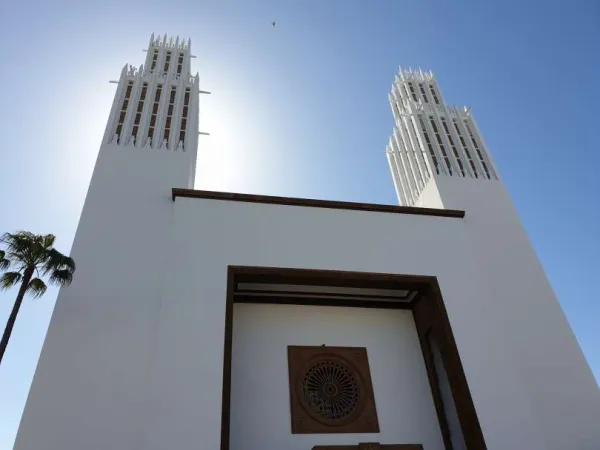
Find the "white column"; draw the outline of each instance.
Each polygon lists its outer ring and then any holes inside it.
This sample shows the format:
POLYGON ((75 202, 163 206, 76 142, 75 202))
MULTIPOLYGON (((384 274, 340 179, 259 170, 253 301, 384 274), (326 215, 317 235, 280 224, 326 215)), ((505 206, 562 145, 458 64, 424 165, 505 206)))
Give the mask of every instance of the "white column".
POLYGON ((413 151, 413 158, 414 158, 418 168, 423 189, 428 179, 426 167, 425 163, 422 159, 420 144, 418 138, 415 134, 412 125, 413 116, 403 116, 403 127, 406 132, 406 139, 410 145, 413 151))
POLYGON ((396 149, 393 150, 392 156, 397 167, 400 169, 399 174, 405 174, 399 178, 403 185, 405 194, 406 200, 408 206, 413 205, 417 198, 415 193, 410 184, 405 160, 400 152, 396 149))
POLYGON ((139 126, 138 137, 136 141, 136 147, 145 147, 148 139, 148 134, 149 124, 153 106, 156 88, 156 72, 150 74, 150 66, 145 66, 145 74, 141 80, 148 83, 147 88, 146 96, 143 107, 141 120, 139 126))
POLYGON ((443 141, 453 169, 453 171, 457 176, 462 177, 462 173, 456 157, 453 152, 451 144, 447 137, 447 135, 442 122, 442 116, 446 121, 447 126, 448 124, 448 116, 443 109, 445 109, 444 105, 437 105, 432 108, 433 114, 436 120, 436 123, 440 131, 440 135, 443 141))
POLYGON ((152 33, 149 42, 147 49, 145 62, 144 66, 150 70, 152 58, 154 51, 154 42, 155 40, 154 33, 152 33))
POLYGON ((141 89, 141 75, 143 67, 140 68, 133 77, 133 84, 126 115, 122 131, 122 145, 130 145, 132 128, 136 112, 139 96, 141 89))
POLYGON ((397 98, 396 93, 394 89, 393 88, 391 92, 388 97, 388 98, 393 115, 395 122, 397 123, 399 119, 400 115, 400 110, 397 102, 397 98))
POLYGON ((423 122, 426 130, 430 139, 432 145, 433 151, 438 161, 439 169, 441 174, 446 175, 450 175, 444 158, 436 138, 436 134, 431 126, 430 119, 429 120, 430 115, 425 112, 423 115, 423 122))
POLYGON ((432 76, 431 80, 429 80, 429 84, 433 86, 440 105, 446 105, 445 100, 443 96, 443 94, 438 84, 436 79, 432 76))
MULTIPOLYGON (((184 80, 187 78, 182 75, 175 82, 177 90, 171 122, 171 131, 169 139, 169 150, 176 150, 178 146, 179 140, 180 121, 182 114, 183 103, 185 91, 187 84, 184 80)), ((178 76, 174 72, 173 77, 178 76)))
MULTIPOLYGON (((172 119, 171 134, 169 141, 169 148, 176 150, 179 144, 179 136, 181 128, 181 121, 184 104, 185 90, 190 87, 190 98, 191 96, 191 79, 189 70, 190 62, 190 57, 189 52, 185 47, 185 43, 180 41, 178 36, 176 42, 175 65, 173 73, 173 77, 178 78, 177 82, 177 95, 172 119), (177 75, 177 68, 180 54, 183 55, 181 73, 177 75)), ((190 110, 188 105, 188 113, 186 131, 186 138, 189 131, 190 110)))
POLYGON ((402 154, 397 142, 393 136, 389 139, 392 147, 392 155, 397 166, 399 170, 400 179, 408 202, 412 203, 414 199, 413 192, 414 190, 411 184, 411 177, 409 173, 405 159, 402 154))
POLYGON ((494 160, 493 160, 491 152, 488 151, 488 147, 481 133, 474 116, 470 113, 469 118, 471 123, 473 127, 473 132, 475 133, 475 137, 478 141, 481 148, 482 154, 487 160, 488 165, 491 175, 493 179, 500 180, 500 175, 494 160))
POLYGON ((191 82, 191 40, 188 39, 187 44, 183 43, 182 42, 182 47, 184 55, 184 61, 182 70, 182 74, 184 74, 188 78, 188 82, 191 82))
MULTIPOLYGON (((456 111, 453 107, 452 113, 446 118, 449 120, 448 125, 452 138, 456 144, 458 152, 465 164, 466 168, 466 172, 470 178, 475 178, 475 174, 472 167, 471 168, 470 159, 473 160, 473 155, 469 158, 463 146, 459 136, 454 125, 454 120, 459 121, 462 119, 456 115, 456 111)), ((465 139, 464 135, 462 139, 465 139)), ((479 176, 479 173, 476 175, 479 176)))
POLYGON ((170 94, 170 81, 168 77, 164 72, 164 65, 166 56, 167 48, 165 47, 166 43, 166 35, 159 53, 159 62, 156 68, 156 82, 162 84, 162 94, 159 105, 155 127, 154 136, 152 144, 152 147, 158 149, 162 146, 164 131, 164 123, 166 118, 167 106, 169 102, 170 94))
POLYGON ((414 136, 418 145, 417 153, 420 163, 425 170, 424 176, 425 185, 435 170, 433 167, 433 162, 429 160, 428 155, 427 157, 428 150, 425 143, 420 126, 416 117, 413 114, 408 120, 412 126, 414 136))
POLYGON ((414 149, 415 144, 411 136, 409 123, 406 115, 403 115, 399 128, 399 137, 407 154, 413 176, 419 193, 424 188, 425 180, 417 159, 414 149))
POLYGON ((388 162, 388 165, 392 174, 392 178, 396 193, 396 194, 401 205, 409 205, 403 189, 401 179, 399 175, 398 170, 396 163, 392 154, 392 150, 389 146, 386 154, 388 162))
POLYGON ((127 65, 125 65, 122 70, 117 86, 110 113, 108 119, 102 143, 105 144, 109 143, 113 139, 116 129, 117 124, 116 123, 119 114, 127 83, 127 74, 126 76, 127 65))
MULTIPOLYGON (((475 163, 477 165, 480 178, 487 179, 487 174, 482 164, 482 158, 480 158, 479 153, 473 142, 469 128, 473 131, 471 127, 467 128, 467 125, 469 123, 469 119, 466 113, 462 112, 460 116, 461 120, 458 121, 461 128, 461 132, 464 136, 475 163), (467 121, 467 124, 464 122, 467 121)), ((488 170, 489 173, 489 167, 488 170)))
POLYGON ((398 153, 405 168, 408 184, 410 187, 412 197, 416 199, 417 194, 420 190, 417 178, 415 174, 412 166, 410 160, 407 150, 403 144, 401 138, 399 128, 396 128, 393 133, 393 144, 398 151, 398 153))

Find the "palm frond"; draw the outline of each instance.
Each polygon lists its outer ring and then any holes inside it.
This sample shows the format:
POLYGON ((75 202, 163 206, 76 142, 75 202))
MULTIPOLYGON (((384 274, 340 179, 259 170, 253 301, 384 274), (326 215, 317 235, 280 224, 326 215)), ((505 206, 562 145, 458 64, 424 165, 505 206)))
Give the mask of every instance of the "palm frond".
POLYGON ((13 252, 22 250, 33 242, 34 242, 36 236, 32 233, 24 231, 20 231, 15 233, 4 233, 0 238, 0 243, 4 244, 9 252, 13 252))
POLYGON ((10 260, 6 258, 6 254, 4 251, 0 250, 0 270, 5 270, 9 268, 11 263, 11 261, 10 260))
POLYGON ((30 294, 34 298, 38 298, 44 295, 47 289, 46 284, 39 278, 33 278, 30 282, 27 288, 26 292, 30 294))
POLYGON ((38 264, 42 264, 46 261, 48 249, 45 246, 45 236, 41 235, 35 235, 33 242, 29 246, 26 253, 29 261, 30 265, 34 265, 37 267, 38 264))
POLYGON ((71 284, 73 277, 73 272, 69 269, 59 269, 61 270, 56 270, 51 273, 49 280, 50 283, 60 286, 67 285, 71 284))
POLYGON ((19 272, 5 272, 0 278, 0 290, 5 290, 10 288, 20 282, 22 278, 22 276, 19 272))
POLYGON ((29 232, 22 231, 15 233, 4 233, 0 238, 0 242, 5 245, 8 258, 14 262, 18 261, 27 263, 27 265, 34 263, 37 250, 40 246, 36 241, 36 235, 29 232))
POLYGON ((50 249, 47 253, 43 268, 42 269, 44 274, 52 273, 53 271, 60 270, 67 270, 72 273, 76 270, 75 264, 73 259, 63 254, 55 249, 50 249))
POLYGON ((48 250, 52 248, 54 244, 56 237, 52 234, 48 234, 43 236, 42 235, 43 247, 48 250))
POLYGON ((72 258, 65 255, 53 248, 56 237, 52 234, 40 235, 24 231, 14 233, 5 233, 0 236, 0 243, 5 245, 5 249, 0 252, 0 269, 6 270, 10 266, 14 266, 13 271, 0 278, 0 289, 6 289, 19 281, 27 270, 33 270, 40 278, 33 279, 26 290, 36 297, 43 295, 47 288, 42 280, 41 276, 49 275, 49 282, 60 286, 72 283, 75 268, 75 264, 72 258))
POLYGON ((72 274, 74 273, 76 269, 76 265, 74 261, 71 257, 67 256, 64 256, 63 263, 64 269, 69 270, 72 274))
POLYGON ((27 267, 33 266, 37 267, 41 265, 45 266, 49 259, 49 252, 55 251, 52 247, 55 241, 55 236, 51 234, 43 235, 37 235, 30 232, 22 231, 14 233, 5 233, 0 238, 0 242, 4 244, 6 248, 8 259, 14 262, 22 262, 27 267))

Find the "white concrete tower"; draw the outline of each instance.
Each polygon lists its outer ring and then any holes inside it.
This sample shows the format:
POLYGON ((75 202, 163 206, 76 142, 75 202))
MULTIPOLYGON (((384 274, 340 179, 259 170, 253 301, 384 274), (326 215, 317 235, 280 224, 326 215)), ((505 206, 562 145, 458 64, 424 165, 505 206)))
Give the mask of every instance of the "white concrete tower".
POLYGON ((149 42, 145 64, 137 68, 127 64, 123 67, 103 139, 103 145, 113 144, 117 146, 187 152, 191 160, 191 172, 188 187, 193 187, 197 151, 199 78, 197 73, 193 77, 190 72, 191 42, 177 38, 157 37, 153 34, 149 42))
MULTIPOLYGON (((536 418, 537 426, 518 430, 523 441, 547 449, 574 448, 595 448, 595 429, 600 412, 600 398, 596 381, 570 327, 506 189, 469 108, 458 108, 446 105, 433 73, 400 69, 389 97, 395 120, 395 127, 387 148, 387 155, 399 201, 402 205, 465 210, 464 222, 473 243, 464 252, 474 252, 486 278, 489 295, 493 301, 489 306, 496 320, 480 316, 482 330, 498 337, 508 330, 510 351, 506 353, 495 352, 489 356, 513 366, 511 376, 522 382, 522 392, 513 402, 520 402, 519 414, 536 418)), ((499 394, 505 381, 498 378, 497 385, 499 394)))
POLYGON ((199 77, 190 75, 190 41, 151 36, 146 63, 138 68, 127 65, 122 69, 114 100, 78 226, 71 253, 77 265, 77 274, 71 286, 60 291, 15 443, 15 449, 127 449, 150 448, 142 438, 142 431, 152 420, 141 421, 139 410, 152 411, 151 389, 134 389, 146 383, 152 384, 153 350, 159 331, 158 316, 163 300, 163 280, 169 272, 170 238, 174 206, 171 195, 172 187, 193 188, 197 152, 199 77), (103 424, 81 413, 91 408, 107 420, 103 424))
POLYGON ((431 177, 437 178, 445 176, 491 180, 498 180, 497 173, 493 163, 478 132, 477 126, 468 108, 459 108, 446 105, 440 89, 432 72, 414 71, 401 68, 394 82, 389 98, 395 120, 395 127, 387 148, 388 160, 399 200, 402 205, 411 206, 424 206, 420 197, 431 177))

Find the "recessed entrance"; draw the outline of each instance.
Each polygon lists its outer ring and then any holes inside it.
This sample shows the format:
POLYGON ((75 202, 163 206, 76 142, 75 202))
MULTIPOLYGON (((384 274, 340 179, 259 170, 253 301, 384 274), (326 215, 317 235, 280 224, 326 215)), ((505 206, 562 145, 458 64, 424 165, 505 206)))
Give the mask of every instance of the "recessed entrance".
MULTIPOLYGON (((382 448, 395 448, 387 445, 419 445, 424 443, 413 440, 385 442, 390 429, 409 426, 411 415, 430 418, 446 449, 486 449, 436 277, 252 267, 229 267, 228 271, 228 287, 225 332, 221 450, 230 450, 231 432, 236 432, 232 450, 244 445, 239 433, 240 414, 261 414, 260 407, 248 409, 251 397, 260 401, 262 395, 255 391, 264 388, 264 395, 278 395, 277 412, 285 406, 280 415, 289 414, 294 391, 302 393, 301 386, 294 389, 293 382, 300 383, 309 375, 310 368, 301 369, 297 377, 288 376, 286 350, 290 346, 320 346, 333 349, 323 353, 327 365, 338 360, 333 347, 347 346, 364 347, 368 352, 376 400, 378 393, 382 401, 373 412, 380 417, 381 433, 368 436, 357 435, 354 442, 349 434, 342 440, 336 440, 336 431, 316 426, 314 433, 322 433, 322 441, 304 427, 308 422, 300 422, 301 435, 295 434, 296 439, 312 439, 306 449, 322 444, 326 446, 380 441, 382 448), (390 409, 390 400, 381 392, 392 392, 397 403, 390 409), (389 410, 402 409, 402 414, 390 420, 389 410), (232 362, 235 379, 232 405, 232 362), (261 363, 269 365, 263 377, 261 363), (256 366, 248 359, 257 354, 256 366), (238 375, 250 368, 244 378, 238 375), (394 332, 386 334, 385 327, 394 332)), ((330 423, 335 425, 339 411, 329 411, 332 398, 337 398, 336 384, 328 381, 330 366, 324 367, 319 377, 318 396, 310 399, 318 403, 325 417, 335 417, 330 423)), ((279 421, 279 428, 285 428, 286 438, 294 433, 293 423, 279 421)), ((339 421, 341 433, 353 433, 350 422, 339 421)), ((354 367, 356 363, 340 355, 341 368, 354 367)), ((341 369, 349 380, 362 378, 368 371, 348 375, 341 369)), ((306 420, 316 419, 308 412, 306 420)), ((327 422, 317 417, 316 424, 327 422)), ((306 409, 299 407, 300 417, 306 409)), ((377 428, 367 432, 380 433, 377 428)))

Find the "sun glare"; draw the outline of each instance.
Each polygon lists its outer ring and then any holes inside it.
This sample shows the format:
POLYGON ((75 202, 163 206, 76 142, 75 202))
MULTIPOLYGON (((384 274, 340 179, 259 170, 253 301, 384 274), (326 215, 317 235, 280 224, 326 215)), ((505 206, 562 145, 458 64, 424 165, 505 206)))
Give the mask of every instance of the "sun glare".
POLYGON ((200 131, 210 135, 199 135, 198 144, 198 156, 195 189, 244 192, 254 188, 265 165, 260 156, 261 138, 265 131, 264 126, 256 115, 249 112, 249 102, 235 97, 232 92, 215 92, 210 95, 202 95, 200 101, 200 131))

